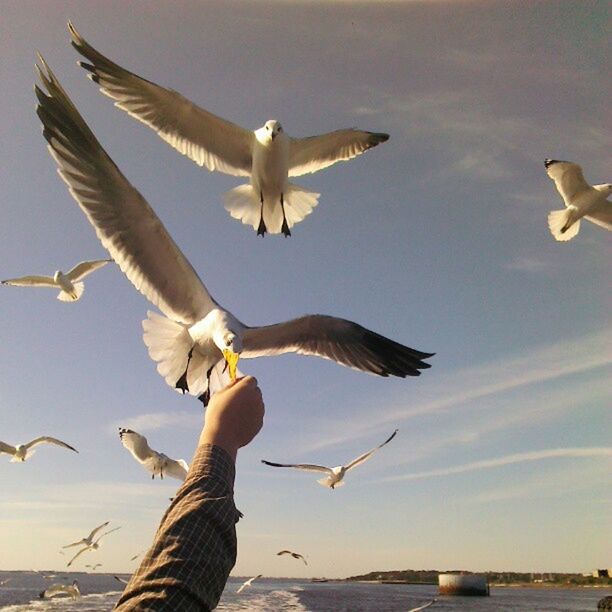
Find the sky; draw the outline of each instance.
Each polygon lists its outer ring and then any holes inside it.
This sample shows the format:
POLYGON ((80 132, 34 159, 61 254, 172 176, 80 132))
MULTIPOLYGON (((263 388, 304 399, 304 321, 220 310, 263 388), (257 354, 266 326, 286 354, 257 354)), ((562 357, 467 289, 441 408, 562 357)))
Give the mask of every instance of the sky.
MULTIPOLYGON (((217 300, 248 325, 269 324, 313 312, 344 317, 417 349, 437 353, 420 378, 382 379, 318 359, 292 355, 241 362, 241 370, 258 378, 267 408, 263 431, 238 455, 235 497, 244 517, 238 524, 239 555, 233 575, 346 577, 371 571, 413 568, 574 572, 610 566, 610 376, 612 372, 610 233, 586 221, 573 241, 558 244, 548 232, 547 213, 564 206, 542 164, 546 156, 579 162, 589 183, 611 182, 610 134, 605 122, 609 101, 609 5, 602 1, 499 2, 495 1, 333 2, 67 1, 2 0, 0 31, 0 278, 65 271, 79 261, 107 255, 59 176, 43 141, 33 90, 37 50, 43 55, 110 156, 149 202, 217 300), (261 237, 226 214, 221 197, 243 179, 205 171, 164 144, 152 131, 115 108, 77 65, 65 23, 70 19, 88 42, 119 64, 148 79, 174 89, 210 111, 253 130, 275 117, 290 135, 305 136, 350 126, 390 133, 390 140, 356 159, 294 181, 321 194, 318 207, 285 238, 261 237), (340 465, 384 441, 397 428, 397 437, 334 491, 319 486, 313 474, 267 467, 260 460, 340 465), (309 565, 274 554, 285 547, 306 555, 309 565)), ((147 549, 179 481, 152 479, 120 444, 117 427, 130 427, 147 436, 152 448, 190 461, 204 420, 200 402, 174 393, 157 373, 143 343, 141 323, 151 307, 114 265, 109 265, 86 279, 84 296, 75 304, 60 303, 52 290, 0 286, 0 440, 15 444, 46 433, 76 446, 79 455, 49 446, 21 465, 0 456, 0 569, 62 569, 67 561, 57 551, 105 521, 122 528, 74 565, 102 562, 101 571, 132 572, 139 563, 128 559, 147 549)))

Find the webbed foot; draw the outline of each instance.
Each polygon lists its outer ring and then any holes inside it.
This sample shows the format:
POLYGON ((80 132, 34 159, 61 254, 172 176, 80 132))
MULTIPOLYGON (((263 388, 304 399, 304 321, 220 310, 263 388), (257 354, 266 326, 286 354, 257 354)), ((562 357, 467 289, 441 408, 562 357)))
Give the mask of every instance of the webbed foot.
POLYGON ((257 235, 262 237, 266 234, 267 230, 267 228, 265 224, 262 216, 260 219, 260 222, 257 231, 257 235))

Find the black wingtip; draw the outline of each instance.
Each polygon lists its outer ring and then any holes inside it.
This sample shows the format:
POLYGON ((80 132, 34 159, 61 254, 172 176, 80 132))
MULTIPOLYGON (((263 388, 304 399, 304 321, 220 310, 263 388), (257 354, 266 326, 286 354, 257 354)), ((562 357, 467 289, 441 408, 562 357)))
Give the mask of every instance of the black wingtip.
POLYGON ((551 166, 558 163, 562 163, 562 160, 560 160, 547 158, 544 160, 544 164, 547 169, 551 166))
POLYGON ((370 146, 375 146, 381 143, 388 141, 391 135, 384 133, 374 133, 370 132, 370 136, 369 141, 370 146))

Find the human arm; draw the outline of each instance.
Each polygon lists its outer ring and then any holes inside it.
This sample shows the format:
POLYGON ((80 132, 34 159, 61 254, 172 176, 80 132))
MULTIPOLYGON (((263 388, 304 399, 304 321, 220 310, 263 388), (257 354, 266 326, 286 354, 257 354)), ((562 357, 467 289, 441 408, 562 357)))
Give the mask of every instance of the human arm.
POLYGON ((196 452, 187 477, 162 520, 153 544, 127 586, 115 609, 123 612, 139 610, 173 612, 207 611, 215 607, 222 593, 228 576, 235 563, 237 547, 235 525, 239 517, 233 501, 234 465, 237 449, 249 443, 262 426, 264 406, 255 378, 245 377, 213 396, 207 409, 205 423, 196 452))

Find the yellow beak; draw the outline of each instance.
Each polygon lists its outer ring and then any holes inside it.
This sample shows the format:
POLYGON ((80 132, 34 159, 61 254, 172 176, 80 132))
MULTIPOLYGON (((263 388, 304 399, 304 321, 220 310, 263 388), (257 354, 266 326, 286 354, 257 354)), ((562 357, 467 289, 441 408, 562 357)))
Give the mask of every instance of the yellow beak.
POLYGON ((231 381, 234 382, 236 379, 237 364, 240 357, 238 353, 234 353, 234 352, 228 349, 223 349, 223 355, 226 361, 226 363, 229 369, 229 373, 231 381))

